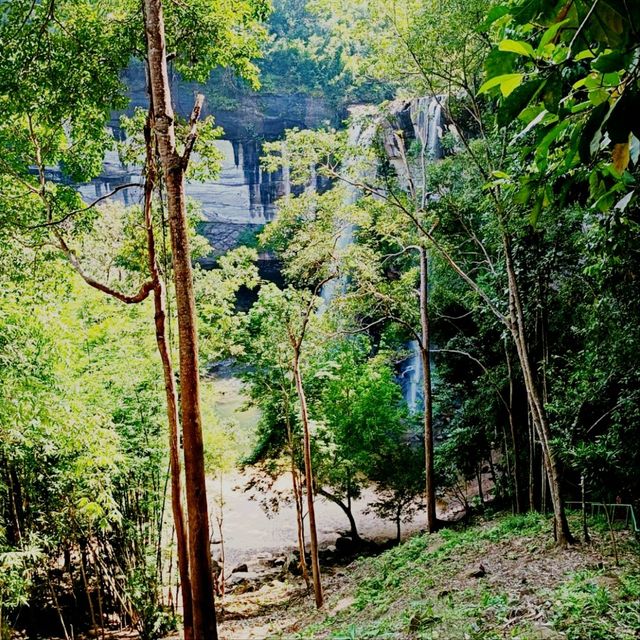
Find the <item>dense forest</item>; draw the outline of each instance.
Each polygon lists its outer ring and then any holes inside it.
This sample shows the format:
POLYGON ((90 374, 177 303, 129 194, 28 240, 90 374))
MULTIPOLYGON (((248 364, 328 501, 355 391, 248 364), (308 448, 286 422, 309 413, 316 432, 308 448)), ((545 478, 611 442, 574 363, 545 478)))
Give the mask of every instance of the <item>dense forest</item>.
POLYGON ((178 633, 187 640, 260 637, 535 638, 637 638, 640 633, 640 568, 637 541, 640 500, 640 173, 640 3, 636 0, 272 0, 0 0, 0 637, 167 637, 178 633), (224 249, 199 233, 203 220, 216 221, 188 189, 228 183, 217 109, 249 118, 247 102, 276 96, 321 105, 333 116, 314 128, 296 127, 250 139, 261 150, 255 174, 274 191, 275 218, 267 224, 247 224, 224 249), (548 636, 512 625, 524 603, 484 591, 473 622, 434 612, 425 592, 460 612, 456 571, 477 582, 495 571, 490 546, 515 554, 518 584, 580 565, 579 577, 539 597, 550 603, 548 636), (238 596, 257 589, 265 597, 286 590, 276 609, 298 626, 257 631, 256 613, 237 613, 238 596), (250 524, 253 510, 290 522, 273 547, 250 524), (406 620, 371 627, 382 611, 407 605, 406 620), (144 75, 144 106, 132 105, 132 68, 144 75), (130 172, 103 190, 107 160, 130 172), (274 551, 263 577, 249 567, 265 548, 274 551), (230 532, 248 530, 242 553, 230 532), (247 621, 241 631, 223 626, 235 617, 247 621), (352 575, 358 596, 340 591, 352 575), (175 106, 186 90, 190 113, 175 106))

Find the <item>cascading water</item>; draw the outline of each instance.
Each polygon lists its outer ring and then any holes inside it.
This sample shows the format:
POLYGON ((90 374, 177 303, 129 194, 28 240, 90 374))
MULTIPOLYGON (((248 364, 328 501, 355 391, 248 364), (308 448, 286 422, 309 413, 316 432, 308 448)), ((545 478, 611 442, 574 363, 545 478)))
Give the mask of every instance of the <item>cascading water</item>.
MULTIPOLYGON (((345 160, 345 169, 355 173, 356 182, 373 176, 378 169, 375 163, 362 162, 373 142, 379 131, 385 152, 402 185, 406 185, 412 176, 407 175, 408 164, 403 156, 406 152, 406 145, 401 135, 388 123, 382 123, 371 108, 362 106, 350 108, 351 117, 348 132, 348 140, 351 153, 345 160)), ((442 158, 443 112, 442 106, 444 98, 440 96, 427 96, 412 100, 408 107, 408 117, 403 128, 420 143, 420 166, 416 169, 420 177, 424 175, 426 163, 442 158)), ((423 404, 423 367, 418 342, 414 340, 406 344, 408 355, 402 364, 399 379, 407 405, 412 412, 421 411, 423 404)), ((327 283, 321 291, 322 303, 320 314, 345 284, 338 278, 327 283)), ((336 247, 339 252, 344 251, 353 241, 353 225, 345 225, 338 239, 336 247)), ((348 186, 345 204, 353 204, 362 193, 356 186, 348 186)), ((397 103, 406 112, 407 104, 397 103)))
MULTIPOLYGON (((444 98, 440 96, 426 96, 412 100, 410 107, 410 116, 416 140, 420 142, 420 175, 424 176, 427 163, 442 158, 443 112, 442 106, 444 98)), ((406 345, 409 353, 403 364, 400 376, 404 397, 410 411, 416 412, 421 410, 424 402, 423 384, 423 369, 418 340, 412 340, 406 345)))
POLYGON ((442 147, 441 140, 443 133, 443 128, 442 105, 445 98, 442 96, 427 96, 418 98, 412 101, 410 109, 410 115, 413 126, 416 139, 421 143, 421 151, 425 155, 427 160, 434 160, 442 158, 442 147))
MULTIPOLYGON (((367 165, 363 167, 358 165, 369 149, 374 139, 377 129, 377 124, 371 120, 372 110, 368 107, 359 105, 349 108, 350 123, 347 131, 349 154, 345 159, 343 165, 346 172, 355 173, 355 182, 365 179, 375 173, 376 167, 367 165)), ((322 313, 327 307, 338 291, 344 289, 344 282, 339 278, 334 278, 324 285, 320 294, 323 302, 319 312, 322 313)), ((341 253, 353 243, 354 227, 349 223, 343 226, 337 239, 336 246, 337 253, 341 253)), ((345 200, 346 205, 354 204, 362 192, 355 186, 347 185, 345 200)))
POLYGON ((415 339, 407 344, 411 354, 404 360, 401 376, 401 380, 404 397, 408 407, 411 412, 416 412, 420 410, 423 399, 422 385, 423 375, 423 369, 421 356, 418 343, 415 339))

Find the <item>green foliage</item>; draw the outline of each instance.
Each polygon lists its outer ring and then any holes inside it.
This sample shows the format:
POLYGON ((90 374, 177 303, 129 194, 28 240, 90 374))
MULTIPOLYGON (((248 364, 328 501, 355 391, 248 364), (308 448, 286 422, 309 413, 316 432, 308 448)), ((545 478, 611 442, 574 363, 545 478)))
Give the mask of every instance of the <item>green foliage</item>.
MULTIPOLYGON (((352 58, 360 54, 360 45, 347 39, 334 29, 334 17, 318 10, 305 0, 274 0, 271 13, 265 25, 266 37, 260 39, 260 58, 256 63, 260 78, 260 94, 275 94, 279 95, 300 94, 325 100, 339 111, 347 105, 364 100, 380 100, 388 96, 388 91, 377 83, 365 78, 358 78, 353 69, 352 58)), ((239 98, 250 95, 256 87, 224 72, 216 72, 213 77, 215 86, 209 90, 210 99, 222 108, 233 109, 239 98)))
MULTIPOLYGON (((3 563, 11 562, 3 573, 2 601, 10 620, 23 606, 46 607, 39 594, 50 594, 49 579, 55 585, 58 557, 86 546, 87 540, 97 538, 104 549, 117 550, 129 559, 120 567, 103 565, 113 582, 123 588, 130 571, 138 571, 138 552, 156 548, 162 499, 160 488, 163 482, 165 435, 159 371, 155 365, 153 339, 148 330, 150 316, 148 307, 130 309, 124 315, 117 305, 69 276, 63 265, 51 257, 47 263, 48 277, 25 282, 3 278, 0 318, 1 331, 0 350, 2 390, 0 397, 0 457, 3 461, 3 480, 0 486, 0 525, 3 563), (36 559, 39 571, 31 570, 36 559)), ((72 580, 81 583, 78 565, 70 565, 72 580)), ((88 572, 97 570, 92 562, 88 572)))
POLYGON ((239 355, 239 348, 235 339, 236 334, 242 326, 242 317, 236 313, 236 297, 239 290, 243 287, 254 289, 259 283, 258 273, 254 263, 257 258, 256 250, 246 247, 239 247, 221 257, 216 268, 208 271, 200 269, 195 270, 194 282, 203 362, 215 362, 230 356, 239 355))
POLYGON ((564 584, 550 595, 554 602, 554 625, 572 640, 583 638, 602 640, 613 637, 620 638, 634 638, 640 625, 640 608, 638 604, 637 574, 630 573, 622 576, 619 580, 608 580, 603 572, 585 571, 574 574, 571 580, 564 584), (611 583, 618 585, 613 589, 611 583))
POLYGON ((363 486, 374 482, 380 494, 370 507, 381 517, 390 519, 395 522, 411 520, 424 486, 424 452, 418 437, 414 434, 388 354, 381 353, 369 358, 370 345, 364 340, 350 339, 326 350, 315 365, 316 370, 309 386, 312 399, 312 413, 319 421, 314 454, 314 469, 320 486, 329 487, 335 496, 347 503, 358 497, 363 486))
POLYGON ((473 96, 478 86, 483 61, 488 51, 486 32, 483 28, 484 16, 493 3, 486 0, 438 2, 434 0, 397 3, 392 6, 380 0, 359 0, 355 2, 315 0, 311 4, 316 12, 329 19, 336 38, 344 43, 348 66, 357 82, 364 83, 373 78, 389 91, 394 90, 399 93, 422 94, 448 93, 460 89, 473 96))
POLYGON ((640 92, 637 77, 637 39, 632 36, 640 7, 634 2, 622 6, 609 2, 598 3, 576 2, 565 8, 561 5, 551 6, 536 2, 522 2, 507 6, 496 16, 494 29, 498 44, 487 60, 487 80, 480 89, 480 94, 500 87, 502 95, 498 120, 503 126, 517 120, 515 139, 522 138, 528 143, 522 150, 523 160, 530 165, 519 179, 523 202, 533 202, 544 190, 543 207, 556 198, 562 202, 572 195, 569 184, 588 189, 589 197, 602 212, 615 208, 623 213, 634 200, 640 132, 631 113, 638 109, 640 92))
POLYGON ((136 568, 129 577, 126 587, 128 596, 134 609, 137 613, 136 628, 142 640, 152 640, 163 637, 177 629, 177 620, 171 609, 158 603, 158 589, 162 586, 157 583, 158 578, 155 564, 155 558, 150 558, 146 565, 136 568))
MULTIPOLYGON (((33 574, 38 562, 42 560, 43 556, 42 551, 35 545, 25 545, 21 550, 0 551, 0 619, 3 623, 6 612, 11 612, 19 607, 28 605, 30 592, 33 582, 33 574)), ((0 637, 5 639, 5 629, 0 627, 0 637)), ((3 540, 1 549, 5 544, 3 540)))

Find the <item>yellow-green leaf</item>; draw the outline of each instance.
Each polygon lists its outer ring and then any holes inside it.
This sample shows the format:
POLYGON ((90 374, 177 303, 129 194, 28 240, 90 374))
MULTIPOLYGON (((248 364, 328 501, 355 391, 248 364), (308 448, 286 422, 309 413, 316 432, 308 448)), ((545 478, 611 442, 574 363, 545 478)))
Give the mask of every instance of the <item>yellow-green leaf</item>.
POLYGON ((506 98, 516 87, 520 85, 524 77, 524 74, 503 74, 489 79, 479 89, 478 94, 485 93, 494 88, 500 86, 501 92, 506 98))
POLYGON ((533 48, 529 43, 522 41, 517 41, 509 39, 500 41, 498 48, 501 51, 510 52, 529 57, 534 57, 534 52, 533 48))
POLYGON ((521 84, 525 74, 508 74, 508 78, 506 75, 503 80, 500 84, 500 88, 503 96, 506 97, 509 95, 521 84))
POLYGON ((541 50, 544 46, 552 41, 555 37, 558 31, 564 26, 569 23, 569 19, 564 20, 554 24, 546 30, 540 41, 539 50, 541 50))

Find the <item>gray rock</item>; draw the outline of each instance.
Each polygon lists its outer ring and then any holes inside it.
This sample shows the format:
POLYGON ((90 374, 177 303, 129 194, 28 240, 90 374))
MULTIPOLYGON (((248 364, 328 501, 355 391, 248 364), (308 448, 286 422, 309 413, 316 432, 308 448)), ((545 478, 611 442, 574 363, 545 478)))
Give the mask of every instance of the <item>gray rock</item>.
POLYGON ((264 575, 256 572, 243 571, 245 572, 239 572, 233 573, 226 581, 226 586, 230 588, 240 585, 243 585, 249 583, 258 582, 264 575))
POLYGON ((282 567, 285 565, 286 561, 286 557, 284 556, 280 556, 275 558, 274 558, 271 563, 273 567, 282 567))

